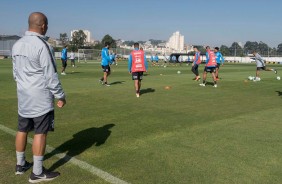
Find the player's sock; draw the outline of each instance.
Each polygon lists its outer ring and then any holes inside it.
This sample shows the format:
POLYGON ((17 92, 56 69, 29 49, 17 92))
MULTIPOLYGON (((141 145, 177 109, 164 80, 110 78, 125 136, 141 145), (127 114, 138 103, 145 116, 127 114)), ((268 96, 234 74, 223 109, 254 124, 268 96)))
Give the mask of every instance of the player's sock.
POLYGON ((40 175, 42 173, 43 163, 43 156, 33 156, 34 165, 33 166, 33 173, 36 175, 40 175))
POLYGON ((205 82, 207 81, 203 80, 203 84, 207 83, 205 82))
POLYGON ((24 164, 25 166, 25 152, 18 152, 16 151, 17 165, 23 166, 24 164))

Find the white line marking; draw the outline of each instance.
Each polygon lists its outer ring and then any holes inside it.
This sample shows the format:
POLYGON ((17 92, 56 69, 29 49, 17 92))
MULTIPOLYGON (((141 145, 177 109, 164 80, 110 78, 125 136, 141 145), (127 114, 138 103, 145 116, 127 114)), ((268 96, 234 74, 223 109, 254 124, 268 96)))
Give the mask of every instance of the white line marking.
MULTIPOLYGON (((61 159, 63 158, 67 160, 74 165, 75 165, 101 178, 110 183, 115 184, 129 184, 129 183, 114 176, 92 165, 91 165, 84 161, 77 159, 74 157, 70 157, 69 155, 61 153, 57 154, 55 156, 61 159)), ((13 136, 15 136, 17 132, 1 124, 0 125, 0 130, 1 130, 13 136)), ((46 151, 49 152, 57 151, 52 147, 48 145, 46 145, 46 151)), ((28 143, 32 145, 33 139, 28 137, 28 143)))

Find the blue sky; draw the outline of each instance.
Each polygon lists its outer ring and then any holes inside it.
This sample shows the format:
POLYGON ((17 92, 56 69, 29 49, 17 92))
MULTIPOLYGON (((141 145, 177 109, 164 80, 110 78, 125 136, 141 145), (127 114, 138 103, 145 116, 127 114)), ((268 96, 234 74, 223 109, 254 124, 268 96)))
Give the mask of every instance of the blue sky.
POLYGON ((70 0, 66 1, 62 0, 1 0, 0 23, 0 34, 13 34, 22 35, 27 29, 27 19, 30 13, 36 11, 40 11, 47 15, 49 22, 49 29, 47 35, 53 37, 58 38, 60 33, 66 33, 70 36, 70 31, 74 29, 86 29, 91 31, 92 37, 97 40, 101 40, 104 35, 109 34, 115 39, 133 40, 135 41, 153 39, 167 40, 171 36, 173 32, 178 31, 185 36, 185 43, 190 44, 218 46, 223 45, 230 46, 233 42, 262 41, 273 47, 277 47, 278 44, 282 43, 282 25, 281 21, 282 13, 282 1, 276 0, 216 0, 212 1, 204 0, 142 0, 138 1, 128 0, 70 0))

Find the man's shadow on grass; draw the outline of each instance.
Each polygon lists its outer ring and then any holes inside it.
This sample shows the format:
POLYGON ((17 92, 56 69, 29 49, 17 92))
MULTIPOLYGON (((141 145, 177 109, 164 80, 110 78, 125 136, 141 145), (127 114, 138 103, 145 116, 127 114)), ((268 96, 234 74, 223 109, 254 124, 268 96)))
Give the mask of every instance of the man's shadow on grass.
POLYGON ((86 129, 79 132, 73 135, 73 138, 67 141, 56 148, 56 149, 49 153, 45 155, 45 160, 46 160, 57 154, 60 154, 65 153, 66 155, 62 158, 60 159, 48 169, 52 171, 58 168, 66 163, 71 159, 74 157, 79 155, 94 145, 97 146, 103 145, 109 137, 111 133, 110 129, 116 125, 114 124, 107 124, 102 127, 94 128, 96 127, 86 129))
POLYGON ((206 85, 210 85, 213 86, 214 84, 214 82, 206 82, 206 85))
POLYGON ((278 94, 278 96, 282 96, 282 91, 276 91, 278 94))
POLYGON ((109 84, 111 85, 122 84, 126 81, 116 81, 111 83, 109 84))
POLYGON ((147 93, 151 93, 155 92, 155 89, 149 88, 145 89, 141 89, 140 91, 140 95, 147 93))

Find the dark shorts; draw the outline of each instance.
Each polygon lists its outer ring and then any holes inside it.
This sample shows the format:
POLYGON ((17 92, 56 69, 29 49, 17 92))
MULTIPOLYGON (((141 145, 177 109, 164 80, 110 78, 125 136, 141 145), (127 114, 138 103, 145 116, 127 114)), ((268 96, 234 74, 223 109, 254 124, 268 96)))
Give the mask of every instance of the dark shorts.
POLYGON ((218 63, 217 64, 216 68, 218 68, 219 69, 221 65, 222 64, 218 63))
POLYGON ((266 70, 266 66, 262 66, 264 67, 257 67, 257 71, 262 70, 266 70))
POLYGON ((54 111, 51 111, 41 116, 33 118, 25 118, 18 115, 18 131, 21 132, 28 132, 34 130, 35 134, 47 134, 48 131, 54 131, 54 111))
POLYGON ((142 80, 143 78, 143 72, 132 72, 132 80, 142 80))
POLYGON ((63 68, 67 67, 67 60, 65 59, 61 59, 62 63, 62 67, 65 67, 63 68))
POLYGON ((216 71, 216 67, 205 67, 204 71, 207 72, 214 73, 216 71))
POLYGON ((104 66, 102 65, 103 72, 109 73, 110 72, 111 72, 110 66, 108 65, 104 66))
POLYGON ((71 59, 71 62, 75 62, 75 59, 71 59))

